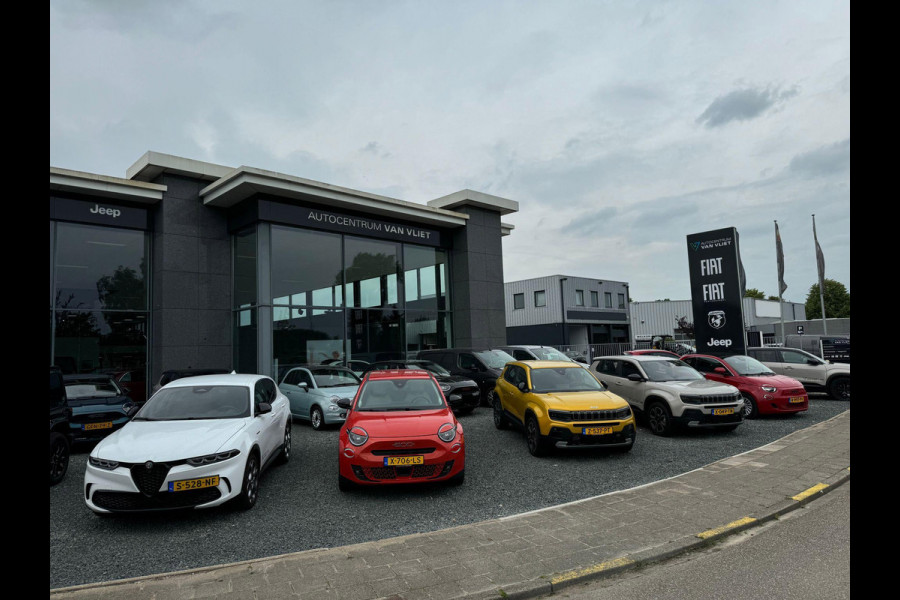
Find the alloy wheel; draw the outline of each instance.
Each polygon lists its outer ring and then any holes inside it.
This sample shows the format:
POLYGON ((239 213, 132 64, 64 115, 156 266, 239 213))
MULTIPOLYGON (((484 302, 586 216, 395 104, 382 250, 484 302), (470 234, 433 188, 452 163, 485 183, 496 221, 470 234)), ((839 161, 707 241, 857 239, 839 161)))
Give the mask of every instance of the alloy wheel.
POLYGON ((658 403, 651 406, 647 412, 648 424, 652 432, 653 433, 659 435, 664 434, 668 429, 668 415, 664 407, 658 403))

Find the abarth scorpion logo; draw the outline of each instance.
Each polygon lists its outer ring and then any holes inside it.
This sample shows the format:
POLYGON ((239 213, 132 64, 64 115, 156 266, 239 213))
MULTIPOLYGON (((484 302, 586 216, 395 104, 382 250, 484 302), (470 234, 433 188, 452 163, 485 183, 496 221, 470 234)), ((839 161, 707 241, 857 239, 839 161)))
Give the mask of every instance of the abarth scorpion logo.
POLYGON ((717 310, 715 311, 710 311, 708 314, 708 321, 709 325, 715 329, 721 329, 725 325, 726 321, 725 315, 724 311, 717 310))

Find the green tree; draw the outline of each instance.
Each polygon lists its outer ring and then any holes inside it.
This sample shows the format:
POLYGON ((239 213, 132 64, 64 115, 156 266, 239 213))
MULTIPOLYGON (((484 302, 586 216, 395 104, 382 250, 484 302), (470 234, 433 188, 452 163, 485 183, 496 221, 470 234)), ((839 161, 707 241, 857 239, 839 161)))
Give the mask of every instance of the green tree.
POLYGON ((744 294, 744 298, 745 297, 760 299, 765 299, 765 293, 755 288, 747 288, 744 294))
POLYGON ((767 300, 773 301, 777 301, 779 300, 778 296, 771 296, 771 295, 767 297, 767 300))
MULTIPOLYGON (((845 285, 835 280, 825 278, 824 283, 825 318, 850 318, 850 295, 845 285)), ((822 312, 820 298, 819 286, 817 282, 810 287, 805 306, 807 320, 821 318, 822 312)))

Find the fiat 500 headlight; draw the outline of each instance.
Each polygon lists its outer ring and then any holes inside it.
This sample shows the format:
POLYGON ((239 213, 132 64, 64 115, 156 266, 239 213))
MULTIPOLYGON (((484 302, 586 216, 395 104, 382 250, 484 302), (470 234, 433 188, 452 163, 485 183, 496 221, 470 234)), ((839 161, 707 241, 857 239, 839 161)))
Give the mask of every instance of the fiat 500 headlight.
POLYGON ((356 446, 360 446, 366 442, 368 438, 368 435, 366 431, 360 427, 355 426, 348 430, 348 438, 351 443, 356 446))
POLYGON ((451 423, 445 423, 440 426, 438 433, 438 437, 442 440, 446 442, 451 442, 456 436, 456 426, 451 423))

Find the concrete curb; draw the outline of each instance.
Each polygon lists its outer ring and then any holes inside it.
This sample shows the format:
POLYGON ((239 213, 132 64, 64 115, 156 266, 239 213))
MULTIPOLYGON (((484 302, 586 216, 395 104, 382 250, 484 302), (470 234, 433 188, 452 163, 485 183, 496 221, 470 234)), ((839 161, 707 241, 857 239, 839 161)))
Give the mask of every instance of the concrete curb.
POLYGON ((749 521, 703 538, 696 535, 675 540, 656 548, 617 558, 622 563, 607 567, 603 566, 616 561, 610 561, 565 574, 557 574, 498 588, 483 591, 458 597, 458 600, 494 600, 498 598, 513 600, 520 600, 551 594, 572 586, 609 577, 627 571, 648 566, 691 552, 712 546, 724 539, 733 535, 764 524, 804 506, 830 492, 850 480, 850 469, 832 478, 832 482, 799 500, 789 498, 769 509, 766 513, 749 517, 749 521))

